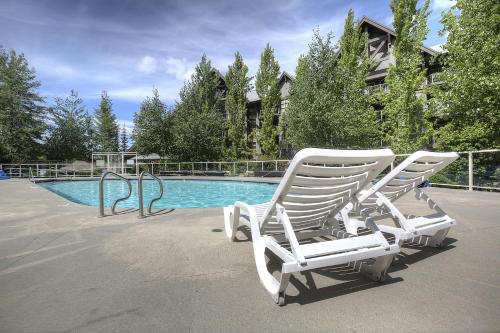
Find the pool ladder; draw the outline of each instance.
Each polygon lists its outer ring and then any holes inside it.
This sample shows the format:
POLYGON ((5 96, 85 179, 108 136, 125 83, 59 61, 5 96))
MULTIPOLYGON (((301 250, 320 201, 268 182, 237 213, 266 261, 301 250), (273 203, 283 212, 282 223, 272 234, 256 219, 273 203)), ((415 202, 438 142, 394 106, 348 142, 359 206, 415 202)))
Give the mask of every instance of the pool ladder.
MULTIPOLYGON (((128 186, 128 193, 126 196, 116 199, 113 203, 111 209, 112 214, 116 214, 116 206, 119 202, 127 199, 131 197, 132 191, 132 186, 130 180, 112 171, 106 171, 101 177, 99 183, 99 217, 105 217, 104 208, 104 181, 108 175, 112 175, 126 182, 128 186)), ((161 180, 157 177, 147 172, 143 171, 139 176, 138 181, 138 190, 139 212, 139 218, 143 218, 147 216, 144 214, 143 193, 143 188, 142 184, 144 176, 149 175, 158 182, 160 190, 159 196, 151 200, 148 206, 148 214, 151 215, 152 213, 152 207, 154 203, 162 198, 164 191, 163 184, 161 180)))

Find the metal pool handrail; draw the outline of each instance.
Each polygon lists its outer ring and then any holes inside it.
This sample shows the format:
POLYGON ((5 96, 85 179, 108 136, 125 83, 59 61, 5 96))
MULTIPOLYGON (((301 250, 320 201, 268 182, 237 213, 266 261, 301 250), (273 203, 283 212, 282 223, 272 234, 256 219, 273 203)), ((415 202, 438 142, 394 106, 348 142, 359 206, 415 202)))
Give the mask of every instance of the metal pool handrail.
POLYGON ((142 181, 144 176, 147 175, 151 176, 154 179, 158 182, 160 189, 160 195, 157 197, 152 199, 148 206, 148 214, 151 214, 152 207, 153 203, 162 198, 164 191, 163 185, 161 180, 157 177, 145 171, 144 171, 139 175, 138 182, 138 188, 139 210, 139 218, 144 218, 145 216, 143 210, 143 192, 142 181))
POLYGON ((118 202, 128 199, 131 196, 132 192, 132 186, 130 180, 112 171, 107 171, 103 173, 104 174, 100 177, 99 186, 99 217, 103 217, 105 216, 104 211, 104 193, 103 184, 105 179, 107 175, 111 174, 127 182, 128 187, 129 191, 127 196, 120 198, 116 199, 113 203, 111 209, 112 214, 115 214, 115 209, 118 202))
POLYGON ((29 180, 34 183, 35 182, 31 166, 29 169, 29 180))

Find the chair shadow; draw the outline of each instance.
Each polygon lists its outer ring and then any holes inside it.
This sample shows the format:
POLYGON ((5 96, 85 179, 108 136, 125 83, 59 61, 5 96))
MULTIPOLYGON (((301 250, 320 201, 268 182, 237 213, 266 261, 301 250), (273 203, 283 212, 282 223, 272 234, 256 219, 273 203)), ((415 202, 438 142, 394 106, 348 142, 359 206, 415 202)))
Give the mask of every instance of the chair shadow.
POLYGON ((242 239, 238 238, 233 242, 249 242, 252 240, 251 233, 251 229, 246 226, 243 225, 238 227, 238 231, 240 231, 245 235, 246 239, 242 239))
MULTIPOLYGON (((345 265, 339 265, 295 273, 290 276, 290 284, 294 286, 298 291, 298 295, 286 295, 286 304, 294 303, 303 305, 320 301, 361 291, 378 287, 382 285, 386 285, 403 281, 402 277, 392 278, 388 274, 384 282, 375 282, 366 277, 355 269, 345 265), (320 275, 331 279, 332 285, 318 288, 313 275, 314 274, 320 275), (305 283, 298 279, 294 274, 301 274, 306 279, 305 283)), ((272 274, 279 274, 281 265, 279 258, 273 253, 266 249, 266 255, 269 259, 267 265, 268 271, 272 274)))
POLYGON ((397 254, 396 259, 389 269, 389 272, 397 271, 408 268, 408 266, 442 253, 451 250, 457 246, 451 245, 459 240, 452 238, 446 238, 440 248, 425 246, 414 243, 405 243, 402 247, 402 251, 397 254), (412 253, 408 253, 404 251, 405 249, 416 250, 416 252, 412 253))

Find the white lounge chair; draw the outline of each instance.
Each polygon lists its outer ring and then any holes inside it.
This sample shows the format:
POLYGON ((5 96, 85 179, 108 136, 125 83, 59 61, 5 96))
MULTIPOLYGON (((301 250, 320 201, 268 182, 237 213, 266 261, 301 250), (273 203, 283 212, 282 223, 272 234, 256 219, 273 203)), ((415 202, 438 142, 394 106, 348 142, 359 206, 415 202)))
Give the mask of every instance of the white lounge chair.
POLYGON ((374 223, 369 220, 365 222, 373 233, 361 236, 353 236, 341 231, 338 222, 335 218, 336 214, 349 203, 352 198, 393 161, 394 155, 390 149, 370 150, 335 150, 310 148, 299 151, 290 164, 271 201, 263 204, 251 205, 241 202, 224 208, 225 230, 228 238, 235 241, 237 229, 240 224, 248 226, 251 230, 254 253, 257 269, 262 284, 278 304, 283 305, 285 300, 285 292, 291 273, 329 266, 351 263, 357 263, 368 258, 377 258, 374 263, 361 265, 361 270, 375 280, 380 280, 384 277, 393 257, 399 250, 399 244, 390 245, 374 223), (265 248, 269 250, 282 260, 281 276, 279 280, 271 275, 266 266, 265 248), (330 236, 331 240, 299 244, 300 239, 317 240, 313 237, 330 236), (246 216, 240 216, 241 210, 246 216))
POLYGON ((376 220, 387 218, 392 218, 396 226, 390 226, 378 224, 379 230, 395 235, 395 241, 401 245, 406 240, 426 246, 439 247, 452 226, 456 225, 456 221, 448 215, 418 187, 424 182, 458 158, 458 153, 443 153, 419 151, 412 154, 389 173, 369 189, 358 194, 356 200, 345 207, 340 214, 348 233, 357 234, 358 229, 366 227, 365 222, 352 216, 354 214, 365 218, 370 215, 376 220), (415 198, 425 200, 430 208, 434 210, 435 214, 423 216, 404 215, 393 203, 410 191, 415 192, 415 198), (379 213, 376 217, 372 215, 375 211, 379 213))

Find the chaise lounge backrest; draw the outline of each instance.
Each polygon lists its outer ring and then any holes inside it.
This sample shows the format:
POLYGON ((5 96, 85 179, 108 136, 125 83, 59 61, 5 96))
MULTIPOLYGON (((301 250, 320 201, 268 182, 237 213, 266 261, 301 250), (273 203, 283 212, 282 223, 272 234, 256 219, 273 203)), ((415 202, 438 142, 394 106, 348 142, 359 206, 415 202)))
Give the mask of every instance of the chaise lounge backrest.
POLYGON ((459 157, 457 153, 452 152, 442 153, 438 152, 418 151, 408 157, 389 173, 367 191, 358 196, 358 200, 366 207, 375 206, 377 198, 374 194, 378 191, 390 200, 394 201, 418 186, 443 169, 459 157))
POLYGON ((263 215, 262 228, 270 232, 282 230, 281 226, 276 221, 276 204, 282 205, 286 211, 294 230, 301 230, 319 226, 328 217, 336 214, 362 189, 394 160, 394 153, 389 149, 365 150, 340 150, 307 148, 297 152, 272 199, 271 203, 263 215))

